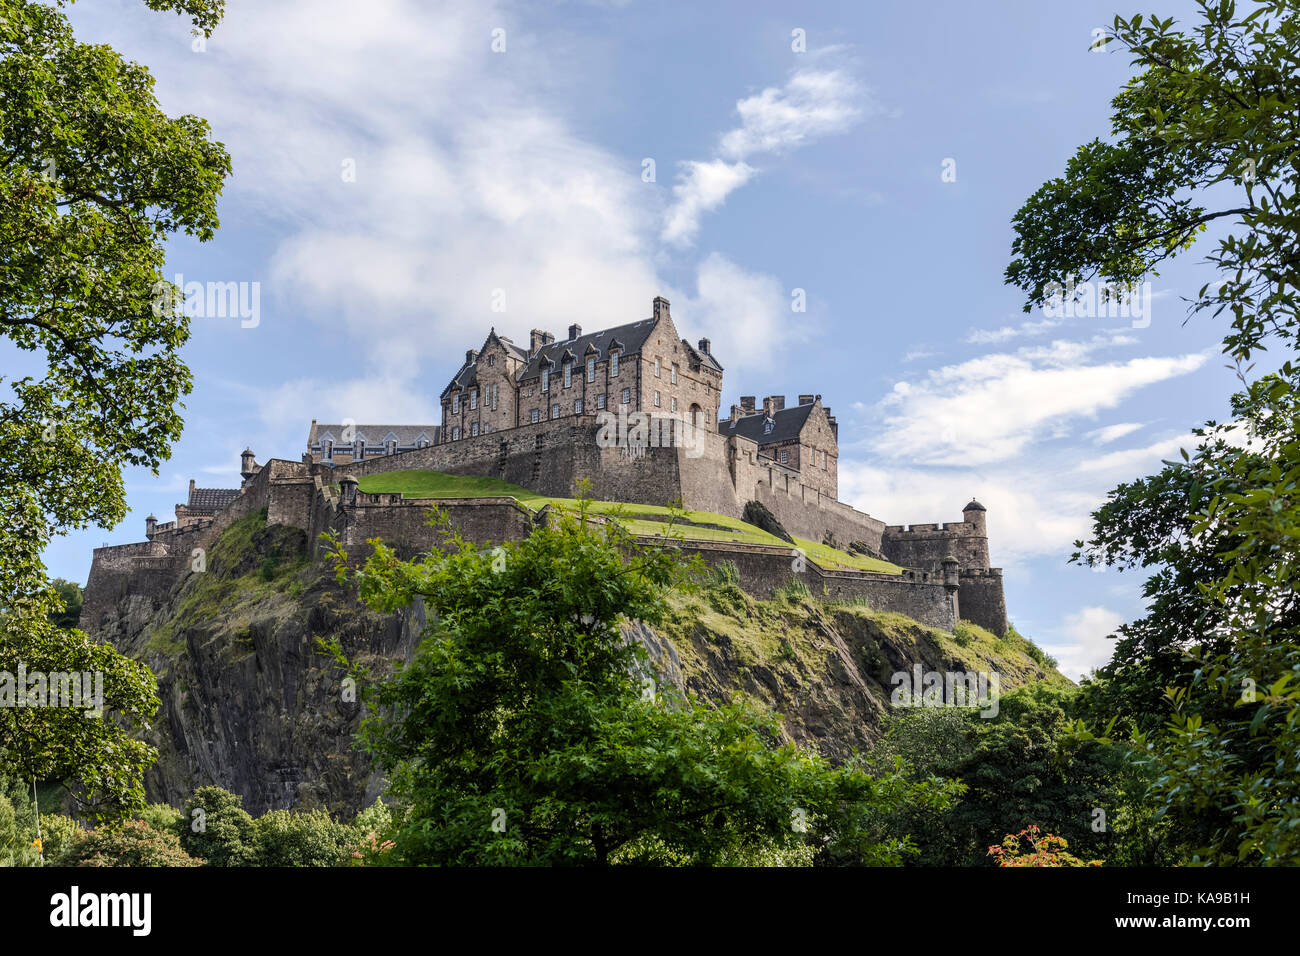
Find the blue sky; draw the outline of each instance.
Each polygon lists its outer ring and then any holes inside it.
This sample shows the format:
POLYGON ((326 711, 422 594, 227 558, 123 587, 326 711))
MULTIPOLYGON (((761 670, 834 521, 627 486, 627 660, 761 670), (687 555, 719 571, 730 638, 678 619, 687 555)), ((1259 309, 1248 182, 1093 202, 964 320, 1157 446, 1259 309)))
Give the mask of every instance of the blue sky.
POLYGON ((1157 469, 1205 418, 1223 417, 1234 381, 1217 351, 1222 329, 1207 318, 1186 319, 1183 297, 1211 278, 1200 248, 1153 280, 1151 322, 1022 314, 1020 294, 1003 284, 1014 211, 1086 141, 1108 134, 1108 101, 1130 72, 1126 54, 1089 52, 1093 29, 1140 11, 1191 18, 1193 5, 1023 2, 650 4, 231 0, 225 22, 199 51, 180 17, 152 13, 136 0, 99 0, 70 8, 81 39, 107 42, 151 68, 164 109, 206 116, 234 158, 215 241, 172 243, 168 269, 196 281, 260 283, 260 315, 252 328, 234 318, 198 317, 185 355, 196 377, 184 437, 158 475, 128 472, 129 517, 119 528, 72 533, 47 550, 50 573, 84 582, 93 546, 142 539, 145 514, 168 520, 192 476, 203 486, 237 486, 239 450, 250 444, 260 459, 301 455, 310 420, 437 421, 436 397, 467 348, 479 346, 489 325, 524 341, 529 328, 603 327, 648 316, 653 295, 666 294, 685 337, 708 336, 726 369, 724 407, 744 395, 820 393, 840 420, 840 497, 890 523, 956 520, 972 495, 987 505, 993 563, 1004 567, 1011 620, 1055 654, 1071 677, 1109 658, 1109 630, 1141 612, 1140 577, 1075 569, 1065 561, 1109 487, 1157 469), (793 289, 805 290, 807 311, 791 311, 793 289), (505 290, 505 312, 491 310, 496 289, 505 290), (804 30, 805 52, 793 51, 793 30, 804 30))

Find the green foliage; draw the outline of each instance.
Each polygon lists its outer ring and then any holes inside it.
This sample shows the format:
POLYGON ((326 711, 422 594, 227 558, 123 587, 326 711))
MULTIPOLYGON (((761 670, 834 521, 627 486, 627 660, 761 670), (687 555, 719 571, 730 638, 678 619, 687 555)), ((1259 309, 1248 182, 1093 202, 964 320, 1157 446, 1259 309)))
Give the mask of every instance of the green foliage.
POLYGON ((779 588, 778 592, 784 599, 793 603, 797 603, 811 598, 811 591, 803 580, 796 578, 791 578, 787 583, 779 588))
MULTIPOLYGON (((167 238, 179 232, 206 241, 217 227, 216 202, 231 161, 203 121, 193 116, 168 117, 159 109, 148 70, 124 59, 108 45, 77 43, 61 3, 0 0, 0 315, 0 337, 33 357, 34 375, 0 380, 0 488, 0 589, 8 608, 0 627, 0 671, 16 672, 19 664, 49 673, 104 670, 108 713, 98 721, 61 708, 0 708, 0 766, 16 768, 20 776, 75 781, 89 817, 119 817, 142 802, 141 775, 153 756, 132 734, 158 707, 149 672, 72 629, 71 593, 48 582, 41 556, 52 535, 93 524, 113 527, 125 517, 126 507, 121 469, 128 464, 157 470, 181 432, 180 403, 192 380, 179 354, 189 335, 188 318, 163 302, 175 292, 163 275, 167 238)), ((146 0, 153 9, 178 11, 209 33, 221 16, 222 0, 146 0)))
POLYGON ((184 816, 180 823, 180 844, 187 853, 203 860, 209 865, 222 867, 247 865, 254 859, 254 820, 242 807, 242 797, 215 786, 206 786, 196 789, 186 804, 184 816))
POLYGON ((998 715, 988 720, 971 708, 915 708, 895 711, 889 716, 886 733, 871 754, 874 765, 888 767, 905 755, 917 780, 930 776, 961 780, 968 789, 948 810, 905 807, 891 822, 897 832, 914 834, 921 853, 916 860, 920 865, 989 866, 988 847, 1001 842, 1005 835, 1036 825, 1065 838, 1089 856, 1104 858, 1113 865, 1154 865, 1170 862, 1165 846, 1165 827, 1157 826, 1142 798, 1151 777, 1131 762, 1126 752, 1101 742, 1076 739, 1068 713, 1074 690, 1042 681, 1001 696, 998 715))
POLYGON ((340 579, 356 581, 362 599, 375 610, 392 611, 420 596, 432 621, 413 660, 392 679, 370 682, 362 739, 390 775, 392 796, 404 806, 394 836, 396 859, 409 864, 709 864, 767 859, 803 860, 824 841, 845 858, 861 862, 895 862, 910 849, 907 841, 880 837, 877 814, 906 804, 942 806, 952 789, 891 774, 874 777, 855 764, 835 769, 816 753, 778 745, 779 724, 740 699, 717 709, 659 694, 646 696, 634 675, 646 667, 643 649, 620 636, 619 621, 661 622, 668 614, 663 594, 702 567, 684 568, 674 549, 641 545, 616 522, 593 522, 582 500, 577 511, 497 551, 476 549, 436 518, 451 547, 407 563, 379 542, 360 573, 349 572, 346 552, 335 542, 334 555, 340 579))
POLYGON ((51 612, 49 616, 50 623, 59 628, 64 629, 75 628, 78 624, 83 601, 83 595, 81 587, 75 583, 61 578, 57 578, 50 582, 63 605, 63 610, 51 612))
POLYGON ((156 830, 176 833, 180 837, 184 829, 183 821, 186 819, 182 811, 167 804, 159 803, 149 803, 135 814, 135 818, 143 821, 156 830))
POLYGON ((61 866, 104 867, 190 867, 202 865, 203 861, 195 859, 185 852, 175 834, 154 829, 142 820, 131 820, 116 828, 100 827, 87 831, 78 831, 67 850, 54 862, 61 866))
POLYGON ((48 861, 55 861, 70 849, 75 839, 82 831, 82 827, 71 817, 60 814, 41 813, 40 818, 44 858, 48 861))
POLYGON ((1052 283, 1066 284, 1075 277, 1126 287, 1157 273, 1160 263, 1188 249, 1211 221, 1230 219, 1233 229, 1206 258, 1220 273, 1221 282, 1205 284, 1190 309, 1231 316, 1224 350, 1245 361, 1273 335, 1293 345, 1300 327, 1297 311, 1300 265, 1293 253, 1300 230, 1295 154, 1300 147, 1300 118, 1293 106, 1300 93, 1300 25, 1296 0, 1266 0, 1239 16, 1236 3, 1198 0, 1203 22, 1189 31, 1154 16, 1116 17, 1109 34, 1113 42, 1129 50, 1138 73, 1112 101, 1111 144, 1096 140, 1081 147, 1061 177, 1046 184, 1027 201, 1013 219, 1016 235, 1005 279, 1027 292, 1026 311, 1052 297, 1052 283), (1212 197, 1215 209, 1200 204, 1212 197))
POLYGON ((295 812, 281 809, 269 811, 254 821, 252 865, 265 866, 320 867, 343 865, 349 859, 351 847, 357 840, 357 835, 353 829, 333 821, 326 811, 295 812))

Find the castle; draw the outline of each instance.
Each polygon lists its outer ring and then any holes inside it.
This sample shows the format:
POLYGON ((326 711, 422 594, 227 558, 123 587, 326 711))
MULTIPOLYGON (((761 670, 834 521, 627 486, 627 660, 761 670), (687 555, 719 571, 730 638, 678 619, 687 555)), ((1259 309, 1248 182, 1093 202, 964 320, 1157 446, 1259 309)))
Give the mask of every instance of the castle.
POLYGON ((424 518, 430 506, 442 506, 470 541, 499 541, 526 536, 539 518, 512 498, 418 499, 359 491, 358 478, 383 472, 419 469, 500 478, 546 496, 571 497, 579 480, 589 481, 594 499, 660 506, 678 500, 687 509, 741 518, 752 501, 763 505, 790 534, 883 559, 901 567, 903 572, 860 571, 808 561, 793 571, 789 548, 721 541, 689 541, 682 547, 714 564, 729 560, 739 569, 741 586, 764 597, 796 575, 804 575, 814 596, 861 599, 949 631, 960 616, 1001 635, 1008 628, 1000 569, 990 567, 985 508, 974 500, 964 507, 961 522, 893 527, 838 500, 838 424, 818 394, 804 394, 788 408, 784 396, 746 397, 721 415, 723 368, 704 337, 694 346, 678 334, 666 298, 655 297, 650 318, 590 334, 572 324, 564 341, 535 328, 526 351, 492 329, 479 349, 470 351, 441 394, 442 421, 423 425, 311 424, 306 450, 298 460, 274 459, 259 465, 251 449, 243 452, 239 489, 191 489, 171 523, 146 518, 146 542, 95 549, 80 623, 91 633, 120 596, 141 593, 159 602, 224 528, 255 509, 267 508, 268 522, 302 528, 312 543, 328 530, 359 556, 374 536, 410 554, 438 545, 424 518))

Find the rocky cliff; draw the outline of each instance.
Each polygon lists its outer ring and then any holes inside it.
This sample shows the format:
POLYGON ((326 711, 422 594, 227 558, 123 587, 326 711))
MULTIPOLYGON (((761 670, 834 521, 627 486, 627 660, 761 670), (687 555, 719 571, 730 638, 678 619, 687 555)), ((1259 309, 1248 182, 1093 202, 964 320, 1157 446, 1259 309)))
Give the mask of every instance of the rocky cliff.
MULTIPOLYGON (((342 684, 343 673, 319 647, 318 640, 336 638, 348 655, 379 674, 412 655, 424 622, 421 608, 386 617, 367 610, 336 584, 331 573, 308 560, 306 536, 301 530, 266 523, 265 512, 251 515, 228 528, 207 555, 204 571, 186 575, 161 599, 129 594, 121 598, 96 633, 149 665, 157 675, 162 706, 147 736, 160 755, 146 782, 151 799, 179 805, 195 787, 214 783, 244 796, 244 806, 256 815, 273 808, 323 808, 353 814, 381 791, 382 781, 353 741, 361 709, 342 684)), ((1043 664, 1036 648, 1014 635, 1002 639, 969 625, 951 635, 863 605, 820 603, 795 590, 761 602, 722 579, 697 593, 670 595, 671 618, 655 630, 639 622, 626 625, 627 636, 645 644, 660 681, 717 702, 739 692, 782 715, 786 737, 840 759, 877 738, 892 689, 890 676, 921 664, 924 671, 997 671, 1004 691, 1033 679, 1065 680, 1043 664)))

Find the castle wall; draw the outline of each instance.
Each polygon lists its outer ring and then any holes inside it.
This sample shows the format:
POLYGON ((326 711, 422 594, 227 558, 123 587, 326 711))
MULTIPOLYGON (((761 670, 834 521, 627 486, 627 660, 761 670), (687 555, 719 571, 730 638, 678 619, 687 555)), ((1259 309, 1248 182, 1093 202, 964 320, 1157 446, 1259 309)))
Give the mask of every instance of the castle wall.
POLYGON ((988 568, 990 564, 987 539, 981 527, 974 523, 964 521, 941 524, 919 524, 908 526, 890 526, 884 529, 882 542, 883 554, 889 560, 904 567, 921 568, 937 567, 949 553, 956 557, 962 569, 988 568))
POLYGON ((959 575, 960 587, 960 617, 1001 636, 1006 635, 1008 624, 1001 569, 963 569, 959 575))
POLYGON ((759 546, 690 541, 681 548, 686 555, 698 554, 712 568, 725 561, 735 563, 739 574, 739 585, 747 592, 766 599, 793 580, 799 580, 806 584, 814 598, 821 600, 865 600, 872 609, 906 614, 925 625, 951 631, 956 623, 954 603, 940 576, 925 572, 908 572, 898 575, 848 571, 842 572, 823 569, 812 563, 802 563, 803 570, 796 571, 794 550, 759 546))

